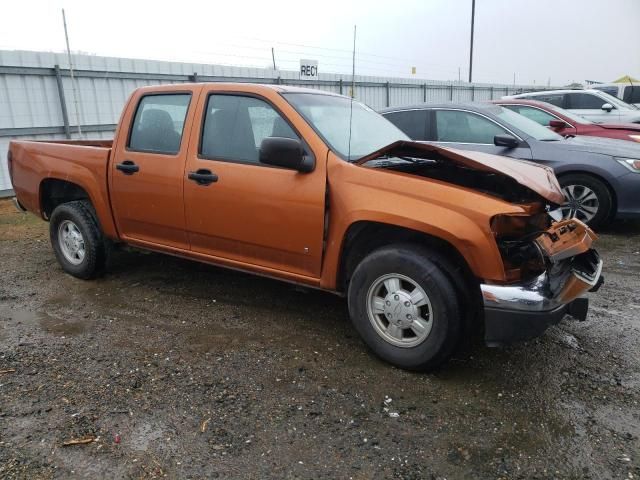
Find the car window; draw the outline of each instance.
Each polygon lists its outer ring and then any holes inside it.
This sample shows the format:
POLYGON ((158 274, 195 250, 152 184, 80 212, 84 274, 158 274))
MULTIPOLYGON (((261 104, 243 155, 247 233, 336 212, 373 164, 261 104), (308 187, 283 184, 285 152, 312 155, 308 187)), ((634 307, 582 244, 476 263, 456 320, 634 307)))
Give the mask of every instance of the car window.
POLYGON ((549 126, 549 122, 552 120, 557 120, 558 118, 544 111, 537 108, 527 106, 504 104, 506 105, 501 105, 506 108, 522 115, 525 117, 530 119, 543 126, 549 126))
POLYGON ((592 86, 593 89, 605 92, 606 93, 613 96, 618 96, 618 87, 614 86, 592 86))
POLYGON ((300 139, 280 114, 268 103, 255 97, 234 95, 213 94, 208 98, 199 152, 204 158, 222 159, 259 164, 259 151, 262 140, 268 137, 280 137, 300 139))
POLYGON ((183 132, 184 124, 191 96, 190 94, 156 94, 143 96, 139 102, 131 129, 128 146, 129 150, 163 154, 175 154, 179 151, 183 132))
POLYGON ((384 116, 412 139, 415 140, 426 140, 427 124, 427 120, 428 112, 425 110, 405 110, 407 111, 394 112, 386 114, 384 116))
POLYGON ((534 95, 529 95, 536 100, 548 103, 562 108, 564 101, 564 94, 538 94, 534 95))
POLYGON ((607 101, 597 95, 589 93, 584 93, 576 92, 567 94, 567 98, 568 104, 567 108, 572 109, 600 109, 607 101))
POLYGON ((475 113, 457 110, 437 110, 435 114, 435 120, 437 133, 436 136, 437 141, 447 142, 464 143, 493 144, 495 135, 508 134, 507 131, 492 121, 475 113))
POLYGON ((625 103, 633 104, 640 103, 640 85, 628 85, 630 86, 625 86, 623 95, 623 99, 625 103))

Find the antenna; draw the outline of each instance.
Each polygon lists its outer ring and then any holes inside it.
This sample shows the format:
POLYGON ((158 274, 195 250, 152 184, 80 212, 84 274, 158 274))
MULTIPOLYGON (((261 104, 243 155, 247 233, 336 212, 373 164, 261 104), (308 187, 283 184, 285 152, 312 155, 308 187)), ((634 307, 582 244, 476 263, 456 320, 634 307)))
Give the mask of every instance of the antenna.
POLYGON ((70 51, 69 41, 67 27, 66 18, 64 9, 62 9, 62 13, 65 36, 68 59, 72 86, 72 90, 74 99, 75 109, 77 122, 78 132, 81 138, 82 138, 81 118, 79 113, 78 98, 76 90, 76 84, 74 74, 72 59, 70 51))
POLYGON ((351 92, 350 109, 349 128, 348 151, 348 156, 347 160, 351 161, 350 151, 352 130, 353 101, 355 93, 355 59, 356 37, 356 25, 354 25, 353 46, 352 69, 352 83, 351 92))

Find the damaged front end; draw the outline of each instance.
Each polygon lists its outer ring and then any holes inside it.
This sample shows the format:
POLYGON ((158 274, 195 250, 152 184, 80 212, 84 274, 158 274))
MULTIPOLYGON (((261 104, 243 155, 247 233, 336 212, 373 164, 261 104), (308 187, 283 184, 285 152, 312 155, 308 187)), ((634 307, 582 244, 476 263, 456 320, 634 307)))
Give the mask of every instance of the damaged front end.
POLYGON ((540 335, 551 325, 558 323, 567 314, 579 320, 585 320, 589 301, 582 296, 585 292, 597 290, 602 283, 602 261, 591 245, 597 237, 593 231, 579 220, 571 219, 553 223, 549 215, 545 213, 532 216, 501 215, 494 218, 491 225, 504 262, 506 277, 510 283, 501 285, 481 284, 485 313, 485 342, 491 346, 502 345, 514 341, 530 339, 540 335))

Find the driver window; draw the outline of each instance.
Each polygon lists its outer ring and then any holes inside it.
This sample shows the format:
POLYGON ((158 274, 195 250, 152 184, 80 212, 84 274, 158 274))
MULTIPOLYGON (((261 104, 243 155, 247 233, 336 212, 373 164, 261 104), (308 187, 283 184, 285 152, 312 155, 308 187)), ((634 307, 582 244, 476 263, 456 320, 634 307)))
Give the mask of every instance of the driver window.
POLYGON ((282 116, 268 103, 255 97, 235 95, 213 94, 208 98, 199 153, 205 158, 220 160, 228 160, 246 163, 259 164, 259 150, 263 139, 267 137, 282 137, 295 139, 299 138, 282 116))
POLYGON ((437 141, 446 142, 461 143, 494 144, 494 135, 508 134, 508 132, 492 121, 483 117, 470 112, 451 110, 437 110, 436 117, 437 141))

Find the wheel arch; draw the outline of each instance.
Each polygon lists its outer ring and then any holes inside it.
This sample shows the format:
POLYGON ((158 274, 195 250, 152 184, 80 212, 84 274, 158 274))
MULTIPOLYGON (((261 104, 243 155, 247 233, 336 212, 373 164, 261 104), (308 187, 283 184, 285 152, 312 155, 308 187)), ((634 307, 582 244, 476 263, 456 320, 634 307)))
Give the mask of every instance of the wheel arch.
POLYGON ((430 248, 439 253, 452 265, 459 268, 462 276, 467 286, 479 288, 479 281, 472 271, 464 256, 449 242, 439 237, 405 227, 368 220, 360 220, 351 224, 346 231, 339 259, 336 282, 336 289, 341 292, 345 292, 352 274, 359 263, 370 253, 379 248, 397 243, 411 243, 430 248))
POLYGON ((100 198, 96 198, 92 189, 78 182, 63 179, 56 177, 47 177, 41 180, 38 189, 38 203, 41 215, 45 220, 49 220, 54 209, 61 204, 73 201, 84 200, 89 201, 99 225, 106 236, 113 239, 117 238, 117 232, 113 221, 109 203, 100 194, 100 198))

